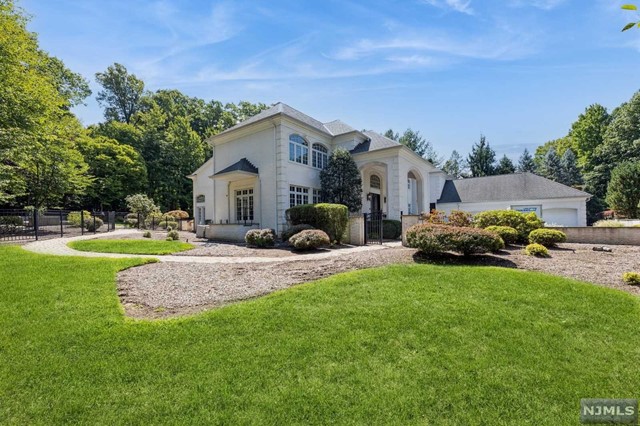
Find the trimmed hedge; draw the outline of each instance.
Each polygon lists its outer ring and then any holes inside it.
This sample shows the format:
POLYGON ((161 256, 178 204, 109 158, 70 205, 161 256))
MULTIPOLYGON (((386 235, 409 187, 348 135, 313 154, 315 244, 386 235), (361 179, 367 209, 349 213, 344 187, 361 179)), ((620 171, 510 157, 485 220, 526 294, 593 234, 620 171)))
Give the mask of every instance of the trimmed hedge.
POLYGON ((267 247, 274 246, 276 238, 275 231, 272 229, 250 229, 245 235, 245 241, 248 245, 261 248, 267 247))
POLYGON ((167 233, 167 240, 171 240, 175 241, 179 240, 180 237, 178 232, 174 230, 172 230, 167 233))
POLYGON ((462 227, 473 227, 473 215, 468 212, 460 210, 452 210, 448 216, 448 224, 453 226, 462 227))
POLYGON ((301 250, 307 250, 316 249, 320 247, 327 246, 331 243, 328 235, 324 231, 320 230, 304 230, 299 232, 294 235, 289 239, 289 243, 296 249, 301 250))
POLYGON ((493 232, 500 236, 507 245, 513 244, 517 242, 518 238, 518 231, 512 227, 506 226, 489 226, 483 229, 488 231, 493 232))
POLYGON ((401 221, 388 219, 383 219, 383 239, 397 239, 400 237, 402 230, 402 226, 401 221))
POLYGON ((640 273, 634 272, 626 272, 628 273, 624 273, 622 278, 625 283, 629 285, 640 285, 640 273))
POLYGON ((544 221, 537 217, 534 212, 526 214, 513 210, 492 210, 479 213, 474 216, 474 225, 479 228, 486 228, 490 226, 507 226, 518 230, 518 241, 526 244, 530 232, 543 227, 544 221))
POLYGON ((416 248, 422 252, 428 254, 432 254, 450 251, 461 253, 466 256, 467 255, 497 251, 504 248, 504 242, 497 234, 482 229, 466 227, 455 227, 446 225, 434 224, 419 224, 413 226, 406 231, 407 246, 416 248))
POLYGON ((536 229, 529 234, 529 243, 540 244, 546 247, 551 247, 555 245, 566 241, 566 234, 560 231, 555 230, 551 229, 536 229))
POLYGON ((330 240, 340 243, 348 225, 348 208, 340 204, 321 203, 317 204, 309 204, 296 206, 291 208, 286 211, 287 218, 291 225, 296 225, 307 224, 323 231, 329 236, 330 240))
MULTIPOLYGON (((77 227, 81 226, 82 219, 81 212, 79 211, 71 211, 67 216, 67 220, 71 226, 77 226, 77 227)), ((88 211, 84 210, 82 211, 85 223, 91 216, 91 213, 88 211)))
POLYGON ((282 239, 283 241, 287 241, 294 235, 302 231, 315 229, 314 227, 308 224, 301 224, 297 225, 294 225, 290 227, 282 233, 282 239))
POLYGON ((95 217, 95 221, 94 222, 94 217, 85 218, 85 223, 84 224, 87 231, 92 232, 93 232, 102 227, 104 223, 102 219, 95 217))
POLYGON ((525 254, 530 255, 528 256, 543 257, 549 257, 549 253, 547 248, 544 246, 540 244, 533 243, 526 246, 524 250, 525 254))

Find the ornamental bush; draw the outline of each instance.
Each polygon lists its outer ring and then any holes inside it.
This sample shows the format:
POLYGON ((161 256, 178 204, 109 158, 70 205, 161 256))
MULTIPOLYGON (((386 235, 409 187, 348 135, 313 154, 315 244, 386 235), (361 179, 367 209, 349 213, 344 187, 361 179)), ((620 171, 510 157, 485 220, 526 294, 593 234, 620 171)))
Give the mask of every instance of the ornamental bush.
POLYGON ((512 227, 506 226, 489 226, 483 229, 488 231, 493 232, 500 236, 507 245, 513 244, 517 242, 518 238, 518 231, 512 227))
POLYGON ((624 282, 629 285, 640 285, 640 273, 634 272, 626 272, 628 273, 624 273, 622 277, 623 281, 624 282))
POLYGON ((524 250, 525 254, 530 255, 528 256, 543 257, 549 257, 549 253, 547 248, 544 246, 540 244, 533 243, 526 246, 524 250))
MULTIPOLYGON (((81 226, 82 219, 80 211, 71 211, 67 216, 67 220, 71 226, 73 226, 77 227, 81 226)), ((82 213, 84 217, 85 222, 91 217, 91 213, 89 211, 83 210, 82 213)))
POLYGON ((245 235, 245 241, 248 245, 261 248, 274 246, 276 238, 275 231, 272 229, 250 229, 245 235))
POLYGON ((169 230, 172 229, 174 230, 178 228, 178 222, 171 220, 168 221, 163 219, 159 222, 156 222, 156 226, 165 229, 169 230))
POLYGON ((283 241, 287 241, 294 235, 304 230, 308 230, 315 229, 314 227, 308 224, 297 224, 299 225, 294 225, 290 227, 282 233, 282 239, 283 241))
POLYGON ((290 237, 289 242, 296 250, 307 250, 316 249, 320 247, 327 246, 330 244, 330 237, 324 231, 315 229, 317 230, 303 230, 290 237))
POLYGON ((416 248, 422 252, 428 254, 450 251, 461 253, 466 256, 467 255, 497 251, 504 248, 504 242, 497 234, 481 229, 466 227, 457 227, 435 224, 419 224, 413 226, 406 231, 407 246, 416 248))
POLYGON ((518 241, 525 243, 528 241, 528 236, 531 231, 544 227, 544 222, 533 213, 524 214, 515 210, 492 210, 479 213, 474 216, 474 225, 479 228, 486 228, 490 226, 507 226, 515 229, 518 233, 518 241))
POLYGON ((11 233, 15 232, 18 227, 24 225, 23 219, 19 216, 0 216, 0 233, 11 233))
POLYGON ((422 213, 421 217, 423 221, 433 224, 446 224, 446 216, 445 212, 439 210, 433 209, 427 213, 422 213))
POLYGON ((102 219, 95 217, 95 221, 94 222, 94 217, 89 216, 91 217, 85 217, 85 222, 84 224, 87 231, 92 232, 96 231, 97 230, 102 227, 104 223, 102 219))
POLYGON ((551 229, 537 229, 532 231, 529 235, 529 243, 540 244, 546 247, 552 247, 559 243, 566 242, 566 234, 560 231, 551 229))
POLYGON ((402 230, 402 226, 401 221, 388 219, 383 219, 383 239, 397 239, 400 237, 402 230))
POLYGON ((473 216, 471 213, 460 210, 452 210, 448 216, 448 224, 453 226, 464 227, 472 227, 473 221, 473 216))
POLYGON ((167 240, 171 239, 171 240, 175 241, 179 240, 180 237, 178 232, 174 230, 172 230, 167 233, 167 240))
POLYGON ((173 217, 176 221, 181 219, 184 220, 189 218, 189 216, 188 212, 181 210, 174 210, 167 212, 165 215, 173 217))
POLYGON ((346 231, 349 219, 347 206, 340 204, 321 203, 317 204, 310 204, 295 206, 286 211, 288 221, 293 225, 307 224, 323 231, 328 235, 331 241, 341 242, 342 238, 346 231))
POLYGON ((146 231, 143 233, 143 237, 146 238, 151 238, 152 236, 151 232, 150 231, 146 231))

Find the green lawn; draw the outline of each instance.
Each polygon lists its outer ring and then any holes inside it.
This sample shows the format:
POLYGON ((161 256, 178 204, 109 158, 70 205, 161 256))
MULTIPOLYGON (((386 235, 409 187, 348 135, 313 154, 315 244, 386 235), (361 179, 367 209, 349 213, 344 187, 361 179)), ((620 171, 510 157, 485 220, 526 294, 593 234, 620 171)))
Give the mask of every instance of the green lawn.
POLYGON ((149 239, 140 240, 130 239, 91 239, 87 240, 75 241, 68 243, 68 246, 76 250, 83 251, 106 253, 136 254, 159 255, 165 255, 192 249, 194 245, 178 241, 153 240, 149 239))
POLYGON ((118 270, 143 263, 142 259, 105 259, 41 256, 13 247, 0 247, 0 423, 25 424, 328 424, 514 424, 549 425, 578 424, 579 398, 593 397, 637 398, 640 390, 640 331, 640 302, 628 294, 541 274, 494 268, 419 265, 389 267, 343 274, 188 318, 154 322, 125 319, 116 294, 115 275, 118 270))

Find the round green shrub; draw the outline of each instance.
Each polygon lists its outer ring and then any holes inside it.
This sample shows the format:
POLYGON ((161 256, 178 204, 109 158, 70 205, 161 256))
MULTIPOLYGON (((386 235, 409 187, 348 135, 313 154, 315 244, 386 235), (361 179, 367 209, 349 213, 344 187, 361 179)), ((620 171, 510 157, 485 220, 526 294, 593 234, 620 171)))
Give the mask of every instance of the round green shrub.
POLYGON ((465 227, 455 227, 446 225, 432 224, 419 224, 413 226, 406 231, 407 246, 415 248, 426 254, 432 254, 450 251, 461 253, 466 256, 467 255, 491 252, 497 251, 504 248, 504 242, 497 234, 482 229, 465 227))
POLYGON ((397 239, 400 237, 402 230, 402 226, 401 221, 388 219, 383 219, 383 239, 397 239))
POLYGON ((314 227, 308 224, 297 224, 299 225, 294 225, 290 227, 282 233, 282 239, 283 241, 287 241, 294 235, 304 230, 308 230, 315 229, 314 227))
POLYGON ((171 238, 170 239, 175 241, 179 240, 180 237, 178 232, 174 230, 167 232, 167 239, 171 238))
POLYGON ((515 210, 492 210, 479 213, 474 216, 474 226, 485 229, 489 226, 507 226, 518 230, 518 241, 525 243, 528 241, 528 236, 531 231, 544 227, 544 222, 533 213, 524 214, 515 210))
POLYGON ((297 250, 307 250, 316 249, 320 247, 327 246, 330 244, 330 238, 324 231, 320 230, 304 230, 294 235, 289 239, 289 243, 297 250))
POLYGON ((250 229, 245 235, 245 242, 250 246, 262 248, 267 247, 274 246, 276 238, 275 231, 272 229, 250 229))
POLYGON ((178 228, 178 223, 174 221, 164 221, 164 220, 156 224, 156 227, 158 227, 162 229, 171 230, 169 229, 174 230, 178 228))
POLYGON ((82 216, 80 211, 74 211, 70 212, 67 216, 67 222, 68 220, 70 226, 78 227, 81 226, 82 218, 83 215, 85 223, 90 217, 91 219, 91 215, 90 211, 82 210, 82 216))
POLYGON ((174 210, 170 211, 165 214, 166 216, 170 216, 174 218, 174 220, 184 220, 189 218, 189 216, 188 212, 181 210, 174 210))
POLYGON ((286 211, 288 221, 293 225, 306 224, 310 225, 327 233, 332 241, 341 242, 342 238, 346 231, 349 218, 348 208, 342 204, 319 203, 315 204, 300 205, 291 208, 286 211))
POLYGON ((622 278, 624 283, 631 285, 640 285, 640 273, 634 272, 628 272, 623 274, 622 278))
POLYGON ((549 253, 547 248, 544 246, 540 244, 533 243, 526 246, 524 251, 527 255, 531 256, 540 257, 549 257, 549 253))
POLYGON ((546 247, 552 247, 559 243, 566 242, 566 234, 560 231, 551 229, 537 229, 532 231, 529 235, 529 242, 535 244, 540 244, 546 247))
POLYGON ((152 236, 150 231, 146 231, 143 233, 143 237, 146 238, 151 238, 151 236, 152 236))
POLYGON ((85 218, 85 224, 84 224, 87 231, 92 232, 93 232, 97 230, 102 227, 104 223, 102 219, 95 217, 95 221, 94 222, 94 217, 88 217, 90 218, 85 218))
POLYGON ((487 231, 493 232, 500 236, 507 245, 513 244, 518 241, 518 231, 512 227, 506 226, 489 226, 483 229, 487 231))
POLYGON ((138 224, 138 223, 137 219, 128 219, 130 218, 124 220, 126 221, 124 222, 125 226, 131 227, 132 228, 136 228, 138 224))

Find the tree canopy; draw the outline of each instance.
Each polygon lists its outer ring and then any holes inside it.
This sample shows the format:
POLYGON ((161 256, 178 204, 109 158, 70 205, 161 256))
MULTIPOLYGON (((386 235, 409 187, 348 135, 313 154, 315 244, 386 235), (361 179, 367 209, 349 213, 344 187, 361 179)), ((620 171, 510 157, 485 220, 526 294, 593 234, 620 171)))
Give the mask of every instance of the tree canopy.
POLYGON ((339 148, 334 151, 329 159, 328 165, 320 173, 322 195, 326 202, 346 205, 350 212, 356 212, 360 210, 362 203, 362 182, 358 168, 350 153, 343 148, 339 148))
POLYGON ((495 159, 495 151, 491 148, 484 135, 481 135, 479 142, 473 145, 472 150, 468 157, 467 162, 472 176, 475 177, 489 176, 495 174, 495 169, 494 165, 495 159))

